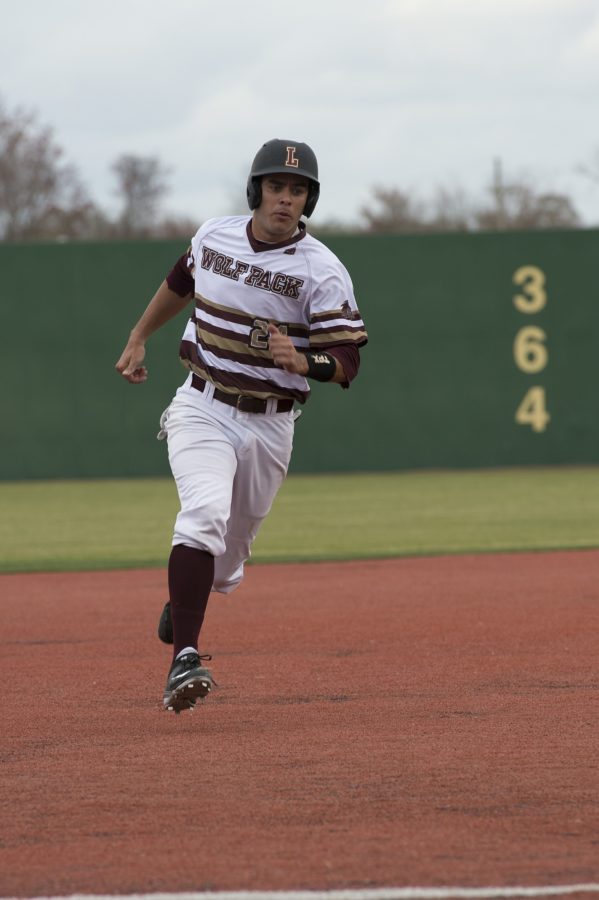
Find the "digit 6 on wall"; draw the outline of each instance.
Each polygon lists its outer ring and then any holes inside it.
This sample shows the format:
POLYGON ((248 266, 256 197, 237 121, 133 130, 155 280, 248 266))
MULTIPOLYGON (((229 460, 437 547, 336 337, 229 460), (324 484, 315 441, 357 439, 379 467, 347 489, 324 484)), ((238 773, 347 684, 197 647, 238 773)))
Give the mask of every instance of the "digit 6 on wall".
MULTIPOLYGON (((549 355, 546 345, 547 334, 543 329, 535 325, 529 325, 521 328, 516 334, 513 345, 513 358, 518 369, 527 374, 538 374, 547 367, 549 355)), ((535 266, 525 265, 514 271, 513 282, 521 288, 521 292, 513 296, 514 307, 524 315, 536 314, 545 308, 547 303, 547 294, 545 284, 545 276, 542 270, 535 266)), ((546 407, 545 388, 539 384, 529 388, 516 410, 515 417, 516 423, 530 426, 535 433, 544 432, 551 418, 546 407)))
POLYGON ((545 369, 548 361, 548 352, 544 342, 546 338, 546 333, 542 328, 535 326, 525 326, 518 331, 514 340, 513 351, 515 363, 520 370, 528 374, 537 373, 545 369))

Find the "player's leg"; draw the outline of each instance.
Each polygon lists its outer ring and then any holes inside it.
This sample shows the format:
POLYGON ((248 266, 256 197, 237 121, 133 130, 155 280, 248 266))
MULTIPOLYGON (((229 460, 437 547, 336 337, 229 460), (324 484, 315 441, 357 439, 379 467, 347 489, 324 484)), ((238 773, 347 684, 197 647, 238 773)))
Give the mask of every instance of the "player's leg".
POLYGON ((243 579, 244 564, 251 555, 251 547, 265 518, 268 514, 278 491, 286 476, 292 450, 294 419, 291 413, 265 417, 253 415, 246 423, 247 431, 243 449, 238 454, 237 468, 234 481, 230 515, 227 525, 224 553, 215 559, 214 590, 226 594, 234 590, 243 579))
MULTIPOLYGON (((240 584, 243 578, 244 564, 251 554, 251 548, 262 522, 270 510, 274 499, 286 475, 291 455, 295 416, 291 413, 267 417, 248 415, 240 422, 231 422, 233 442, 237 449, 237 466, 233 483, 229 519, 226 525, 224 552, 215 558, 213 589, 218 592, 228 594, 240 584)), ((173 644, 173 629, 170 603, 166 603, 159 620, 158 635, 162 641, 168 644, 173 644)))
POLYGON ((164 694, 164 704, 167 709, 191 708, 197 697, 205 696, 212 684, 210 673, 202 666, 198 650, 198 642, 214 577, 214 557, 223 551, 227 520, 229 516, 233 481, 236 468, 235 448, 218 423, 210 414, 182 401, 176 401, 168 412, 167 429, 169 460, 177 488, 181 507, 176 520, 168 569, 169 605, 173 636, 173 661, 164 694))

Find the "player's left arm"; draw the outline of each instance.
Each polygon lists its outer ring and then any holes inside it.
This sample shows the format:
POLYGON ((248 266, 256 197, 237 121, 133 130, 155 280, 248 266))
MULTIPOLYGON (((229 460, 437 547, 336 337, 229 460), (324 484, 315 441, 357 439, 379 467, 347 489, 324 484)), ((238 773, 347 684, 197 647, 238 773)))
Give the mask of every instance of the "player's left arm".
POLYGON ((330 351, 326 350, 298 352, 291 339, 280 331, 276 325, 269 323, 269 347, 275 364, 289 372, 302 375, 320 381, 342 384, 348 381, 344 366, 341 361, 330 351))
POLYGON ((349 388, 360 367, 360 350, 368 341, 366 329, 356 303, 352 281, 348 271, 338 258, 321 246, 314 263, 318 277, 314 278, 314 287, 309 296, 309 350, 307 354, 309 366, 308 377, 336 382, 344 389, 349 388), (335 360, 335 367, 331 363, 327 372, 328 359, 335 360))

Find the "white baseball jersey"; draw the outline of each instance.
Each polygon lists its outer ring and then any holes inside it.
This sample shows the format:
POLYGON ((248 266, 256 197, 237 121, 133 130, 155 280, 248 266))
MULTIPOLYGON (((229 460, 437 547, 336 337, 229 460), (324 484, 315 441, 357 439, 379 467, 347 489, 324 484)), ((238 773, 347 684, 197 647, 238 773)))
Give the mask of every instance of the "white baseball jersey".
POLYGON ((297 349, 333 349, 337 346, 352 344, 358 347, 368 342, 365 327, 357 307, 350 277, 344 266, 327 247, 306 232, 302 222, 297 234, 286 242, 272 245, 254 240, 247 215, 212 219, 204 223, 193 238, 186 265, 195 282, 195 310, 187 324, 182 340, 180 353, 182 361, 192 372, 226 392, 263 398, 288 398, 304 404, 311 390, 306 378, 275 366, 268 349, 268 323, 272 322, 289 335, 297 349))

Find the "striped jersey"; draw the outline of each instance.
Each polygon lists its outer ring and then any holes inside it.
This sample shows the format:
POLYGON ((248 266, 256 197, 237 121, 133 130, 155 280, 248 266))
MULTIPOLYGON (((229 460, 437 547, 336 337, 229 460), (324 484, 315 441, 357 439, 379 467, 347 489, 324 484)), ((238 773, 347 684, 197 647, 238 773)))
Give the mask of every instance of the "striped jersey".
POLYGON ((311 390, 306 378, 275 366, 268 349, 268 324, 272 322, 291 338, 298 351, 363 346, 367 341, 367 334, 355 300, 351 279, 345 267, 327 247, 306 232, 303 222, 296 236, 282 243, 268 244, 255 240, 251 228, 251 217, 237 216, 207 220, 197 231, 187 255, 186 268, 194 281, 195 307, 183 334, 180 351, 181 360, 189 370, 226 392, 263 398, 291 398, 304 404, 311 390))

